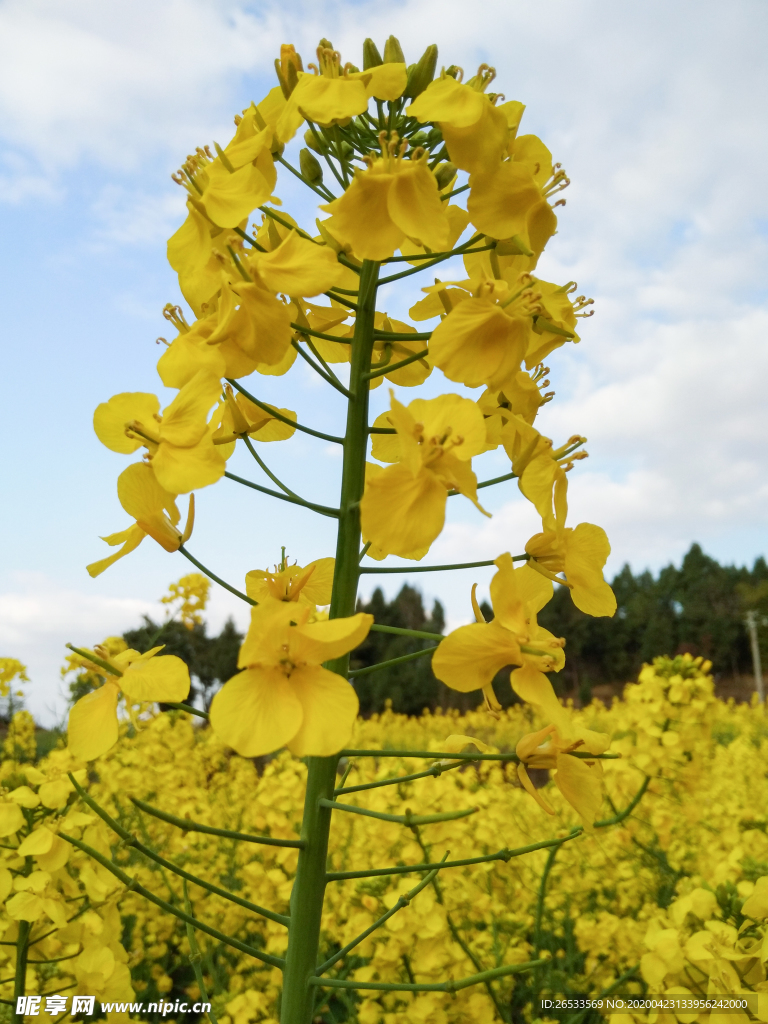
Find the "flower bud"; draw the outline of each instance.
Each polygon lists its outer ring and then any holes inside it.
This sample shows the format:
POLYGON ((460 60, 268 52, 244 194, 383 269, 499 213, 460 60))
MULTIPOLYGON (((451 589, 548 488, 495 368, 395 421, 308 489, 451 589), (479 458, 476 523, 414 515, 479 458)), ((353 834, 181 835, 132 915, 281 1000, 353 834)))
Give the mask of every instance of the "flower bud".
POLYGON ((306 148, 302 148, 299 155, 299 160, 301 172, 303 177, 309 184, 316 185, 321 183, 323 178, 323 174, 321 166, 315 156, 306 148))
POLYGON ((365 70, 382 65, 384 62, 375 44, 372 39, 366 38, 363 44, 363 69, 365 70))
POLYGON ((328 147, 323 144, 322 140, 318 142, 318 138, 312 130, 307 130, 304 134, 304 140, 307 147, 317 153, 323 154, 327 152, 328 147))
POLYGON ((301 58, 292 45, 282 44, 280 58, 275 60, 275 69, 281 89, 286 99, 290 97, 298 82, 298 72, 304 70, 301 58))
POLYGON ((441 190, 451 183, 456 175, 457 169, 455 165, 449 162, 444 162, 437 165, 434 171, 435 176, 437 181, 438 187, 441 190))
POLYGON ((416 98, 433 81, 436 69, 438 50, 437 45, 431 44, 425 51, 417 63, 409 67, 407 82, 403 95, 408 98, 416 98))
POLYGON ((394 35, 390 35, 385 44, 384 51, 383 63, 405 63, 405 57, 398 39, 394 35))

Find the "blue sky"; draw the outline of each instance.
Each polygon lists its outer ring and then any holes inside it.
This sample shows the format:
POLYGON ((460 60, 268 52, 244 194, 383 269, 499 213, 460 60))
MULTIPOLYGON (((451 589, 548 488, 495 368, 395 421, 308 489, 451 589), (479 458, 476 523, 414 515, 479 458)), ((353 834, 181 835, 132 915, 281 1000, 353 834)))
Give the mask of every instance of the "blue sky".
MULTIPOLYGON (((495 0, 471 7, 457 0, 387 3, 255 4, 198 0, 136 0, 127 6, 87 0, 1 0, 0 10, 0 196, 4 379, 0 591, 0 654, 24 659, 33 677, 29 706, 41 719, 52 720, 60 710, 58 670, 66 641, 89 644, 135 623, 187 566, 150 542, 93 582, 83 566, 107 551, 98 537, 126 525, 114 488, 125 460, 101 447, 91 431, 92 408, 120 390, 161 391, 154 369, 163 303, 179 299, 175 279, 164 260, 165 241, 183 217, 183 196, 169 175, 195 146, 230 138, 233 114, 273 86, 272 62, 282 42, 293 42, 308 61, 320 36, 330 37, 346 59, 358 63, 362 38, 398 34, 410 62, 435 41, 443 64, 497 66, 499 90, 528 104, 522 130, 539 134, 572 178, 558 232, 538 270, 546 280, 574 280, 596 300, 597 315, 584 324, 582 344, 562 349, 551 361, 556 400, 541 414, 541 429, 557 440, 578 431, 589 438, 590 459, 575 468, 570 487, 571 520, 603 524, 613 544, 609 572, 629 561, 636 570, 678 561, 694 539, 719 560, 745 563, 766 552, 766 379, 768 208, 762 177, 768 156, 765 128, 768 76, 762 48, 768 26, 763 0, 737 0, 726 9, 710 0, 651 2, 596 0, 495 0)), ((328 523, 222 483, 199 493, 199 515, 191 551, 237 585, 247 570, 274 562, 283 543, 300 562, 333 552, 328 523)), ((490 521, 459 498, 431 555, 435 561, 482 559, 520 548, 538 524, 512 484, 489 497, 490 521)), ((303 494, 331 502, 339 460, 327 445, 298 437, 266 454, 303 494)), ((268 394, 322 429, 339 423, 340 407, 300 368, 268 383, 268 394)), ((427 598, 441 597, 455 625, 467 619, 469 585, 488 578, 477 572, 455 580, 419 577, 427 598)), ((220 591, 213 598, 212 622, 244 611, 220 591)), ((309 207, 281 180, 276 192, 311 225, 309 207)), ((403 298, 383 294, 389 313, 403 312, 418 295, 416 286, 403 298)), ((488 474, 502 462, 490 455, 488 474)))

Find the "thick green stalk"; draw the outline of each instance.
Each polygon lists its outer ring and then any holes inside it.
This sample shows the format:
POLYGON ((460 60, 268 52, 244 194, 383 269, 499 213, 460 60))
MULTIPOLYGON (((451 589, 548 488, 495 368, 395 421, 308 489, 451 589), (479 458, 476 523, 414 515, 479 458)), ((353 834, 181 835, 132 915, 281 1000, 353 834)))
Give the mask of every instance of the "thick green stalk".
MULTIPOLYGON (((14 983, 14 1011, 17 1004, 16 1002, 20 997, 25 995, 25 985, 29 935, 31 927, 30 923, 26 921, 18 921, 18 936, 16 944, 16 963, 14 983)), ((23 1024, 24 1014, 18 1014, 14 1013, 14 1021, 18 1024, 23 1024)))
MULTIPOLYGON (((300 851, 291 900, 291 924, 285 965, 280 1024, 310 1024, 313 1012, 314 994, 310 982, 316 971, 326 874, 326 864, 332 807, 322 805, 321 801, 331 801, 336 786, 338 755, 326 758, 309 757, 307 785, 301 835, 305 847, 300 851)), ((360 523, 359 503, 363 493, 368 429, 368 385, 364 378, 370 367, 373 342, 375 304, 379 264, 366 260, 361 267, 359 299, 351 355, 350 377, 338 526, 335 573, 330 611, 331 618, 353 615, 355 611, 359 573, 360 523)), ((330 670, 346 676, 350 656, 346 655, 327 664, 330 670)))

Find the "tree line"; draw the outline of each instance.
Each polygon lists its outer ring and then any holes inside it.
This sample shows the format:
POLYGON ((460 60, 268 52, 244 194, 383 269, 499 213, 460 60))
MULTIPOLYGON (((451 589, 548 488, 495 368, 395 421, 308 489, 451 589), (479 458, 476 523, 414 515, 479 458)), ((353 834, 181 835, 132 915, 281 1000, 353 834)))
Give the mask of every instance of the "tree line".
MULTIPOLYGON (((551 679, 560 694, 589 700, 593 685, 622 684, 635 678, 642 665, 658 655, 688 652, 711 659, 716 679, 751 674, 752 668, 749 640, 744 622, 746 611, 754 608, 765 622, 760 645, 768 639, 768 563, 760 556, 751 568, 721 565, 694 543, 678 568, 670 564, 655 575, 648 570, 635 575, 627 564, 612 580, 618 606, 615 618, 591 618, 574 607, 566 587, 557 587, 553 599, 539 615, 539 623, 556 635, 567 637, 566 667, 551 679)), ((127 644, 140 652, 164 642, 166 653, 179 655, 189 666, 196 702, 207 707, 216 689, 237 672, 237 653, 243 637, 230 619, 218 635, 209 635, 204 621, 189 628, 176 620, 160 625, 145 616, 143 625, 124 634, 127 644)), ((448 689, 433 676, 428 656, 362 676, 355 681, 363 716, 381 712, 390 700, 394 711, 417 715, 427 708, 447 707, 472 708, 479 702, 477 693, 464 695, 448 689)), ((377 587, 368 602, 358 602, 358 610, 373 614, 377 623, 439 634, 445 631, 444 609, 437 599, 428 615, 420 591, 406 583, 391 601, 377 587)), ((352 655, 352 672, 432 645, 429 641, 373 632, 352 655)), ((507 668, 493 681, 499 699, 504 706, 514 701, 507 668)), ((482 609, 487 620, 493 617, 491 606, 483 602, 482 609)))

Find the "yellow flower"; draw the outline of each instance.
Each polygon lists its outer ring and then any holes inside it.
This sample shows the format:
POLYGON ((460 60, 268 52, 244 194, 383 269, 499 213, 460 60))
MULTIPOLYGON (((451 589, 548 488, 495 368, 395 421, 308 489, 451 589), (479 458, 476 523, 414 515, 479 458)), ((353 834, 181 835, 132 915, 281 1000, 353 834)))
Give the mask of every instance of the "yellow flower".
POLYGON ((119 551, 86 567, 91 577, 96 577, 116 561, 133 551, 148 534, 167 551, 176 551, 182 542, 190 536, 194 519, 194 502, 190 495, 190 508, 186 527, 183 535, 176 527, 181 517, 175 502, 176 495, 167 492, 160 486, 150 465, 138 462, 126 468, 119 476, 117 486, 119 500, 124 510, 136 520, 135 524, 124 530, 102 538, 110 546, 122 545, 119 551))
POLYGON ((507 160, 496 167, 472 175, 467 207, 471 222, 477 229, 492 238, 510 240, 520 253, 529 256, 538 256, 557 228, 557 219, 547 197, 561 188, 565 176, 542 187, 538 183, 529 165, 523 161, 507 160))
MULTIPOLYGON (((178 334, 157 362, 157 371, 165 386, 180 389, 185 385, 201 370, 218 377, 237 378, 249 375, 260 367, 258 359, 246 354, 233 336, 217 338, 212 345, 209 340, 219 326, 218 296, 209 304, 214 307, 211 313, 206 305, 206 314, 189 326, 179 308, 167 304, 163 314, 178 330, 178 334)), ((221 285, 221 273, 217 287, 221 285)))
POLYGON ((358 709, 358 699, 352 686, 341 676, 322 667, 322 663, 341 656, 360 644, 368 632, 374 617, 361 613, 348 617, 310 623, 311 607, 291 602, 268 600, 252 610, 251 626, 240 651, 238 666, 244 670, 229 680, 215 696, 211 706, 211 725, 221 740, 246 758, 266 754, 286 745, 297 756, 329 756, 342 748, 350 737, 358 709))
MULTIPOLYGON (((213 420, 219 419, 219 425, 214 434, 214 444, 219 445, 227 445, 238 437, 246 434, 262 442, 270 442, 288 439, 295 433, 295 428, 258 406, 241 394, 233 395, 231 387, 227 384, 225 388, 226 401, 214 415, 213 420)), ((296 413, 288 409, 270 406, 268 407, 288 419, 296 421, 296 413)), ((230 454, 225 447, 226 457, 230 454)))
POLYGON ((592 753, 601 753, 608 747, 609 737, 594 733, 593 747, 587 747, 583 738, 571 741, 562 738, 556 725, 550 725, 539 731, 524 735, 515 748, 520 761, 516 770, 521 783, 525 789, 548 814, 554 815, 554 811, 531 781, 526 767, 554 770, 553 779, 565 798, 579 814, 587 830, 591 830, 602 803, 602 767, 599 761, 590 761, 572 756, 573 750, 584 749, 592 753), (548 738, 550 743, 543 745, 548 738))
MULTIPOLYGON (((231 228, 239 226, 255 208, 269 199, 276 182, 276 172, 272 155, 273 130, 267 126, 250 139, 238 139, 238 135, 215 159, 209 149, 198 148, 195 154, 188 158, 176 180, 188 188, 191 203, 216 227, 231 228)), ((188 236, 183 233, 180 241, 177 236, 186 229, 184 224, 172 241, 174 249, 183 249, 188 236)))
POLYGON ((159 404, 154 396, 140 393, 118 395, 97 407, 94 417, 94 429, 100 440, 111 450, 126 453, 143 444, 148 448, 153 471, 161 487, 173 494, 185 493, 216 482, 224 474, 225 460, 213 445, 213 436, 207 421, 207 414, 218 398, 221 390, 220 379, 210 371, 200 370, 182 388, 160 418, 157 412, 159 404))
MULTIPOLYGON (((539 311, 536 283, 528 274, 521 275, 512 291, 506 281, 484 279, 448 283, 458 285, 460 300, 456 303, 445 282, 422 290, 436 292, 447 313, 433 332, 430 344, 430 359, 451 380, 473 387, 485 385, 493 390, 499 390, 516 377, 528 349, 535 316, 539 311)), ((432 311, 432 305, 426 306, 424 301, 418 304, 420 316, 432 311)))
POLYGON ((537 624, 536 615, 552 596, 552 583, 526 566, 516 569, 508 552, 495 560, 498 570, 491 581, 491 599, 495 618, 490 622, 484 622, 473 595, 477 621, 452 632, 441 643, 432 659, 433 673, 447 685, 463 693, 482 688, 490 699, 492 678, 502 669, 509 665, 522 666, 510 676, 513 689, 527 702, 549 707, 553 703, 560 707, 551 685, 544 672, 559 671, 564 666, 563 642, 537 624))
POLYGON ((397 435, 374 435, 373 456, 383 461, 398 463, 385 469, 369 464, 361 507, 361 521, 364 538, 372 542, 371 556, 380 558, 392 553, 412 559, 421 559, 443 527, 448 490, 454 489, 468 497, 484 515, 488 515, 478 502, 476 477, 471 468, 471 458, 486 448, 484 417, 475 403, 457 395, 444 395, 431 400, 417 399, 406 408, 391 394, 391 411, 376 419, 377 426, 394 426, 397 435))
POLYGON ((477 76, 464 85, 445 73, 431 83, 409 106, 406 113, 422 122, 433 122, 439 124, 452 163, 457 167, 471 173, 494 168, 508 151, 510 137, 514 137, 524 109, 523 105, 513 101, 499 106, 495 105, 498 96, 485 95, 485 90, 495 76, 494 70, 482 65, 477 76))
POLYGON ((550 573, 564 573, 574 603, 581 611, 593 616, 614 616, 616 609, 616 600, 610 585, 603 579, 603 569, 611 549, 606 533, 601 527, 587 523, 582 523, 573 528, 547 530, 532 537, 526 545, 526 552, 531 555, 533 565, 542 567, 550 573))
POLYGON ((316 560, 303 567, 297 564, 289 565, 286 559, 271 573, 266 570, 253 570, 247 573, 245 578, 247 595, 260 603, 270 599, 286 602, 296 602, 309 605, 313 608, 330 604, 335 566, 335 558, 328 557, 316 560))
POLYGON ((416 150, 410 159, 404 159, 407 143, 399 145, 397 134, 388 143, 381 132, 382 157, 376 158, 366 157, 367 169, 356 171, 352 183, 341 197, 321 208, 332 215, 323 224, 333 237, 346 246, 360 259, 381 260, 388 258, 408 239, 412 239, 434 251, 443 251, 449 237, 450 227, 445 204, 441 202, 436 179, 427 162, 427 154, 416 150))
POLYGON ((401 96, 408 80, 405 63, 388 63, 360 72, 351 70, 351 65, 341 66, 340 54, 331 47, 321 45, 317 49, 319 68, 314 68, 315 75, 298 70, 301 66, 300 57, 297 65, 295 86, 290 93, 285 107, 276 125, 276 136, 281 143, 288 142, 305 119, 326 126, 342 122, 366 111, 370 97, 391 101, 401 96))
MULTIPOLYGON (((189 694, 190 682, 188 668, 181 659, 173 655, 155 657, 163 649, 162 645, 142 654, 130 649, 106 660, 120 672, 120 676, 107 676, 104 685, 80 698, 70 711, 68 731, 68 748, 72 755, 81 760, 91 760, 106 752, 118 741, 117 703, 121 692, 133 701, 182 701, 189 694)), ((97 647, 95 654, 109 654, 97 647)))

